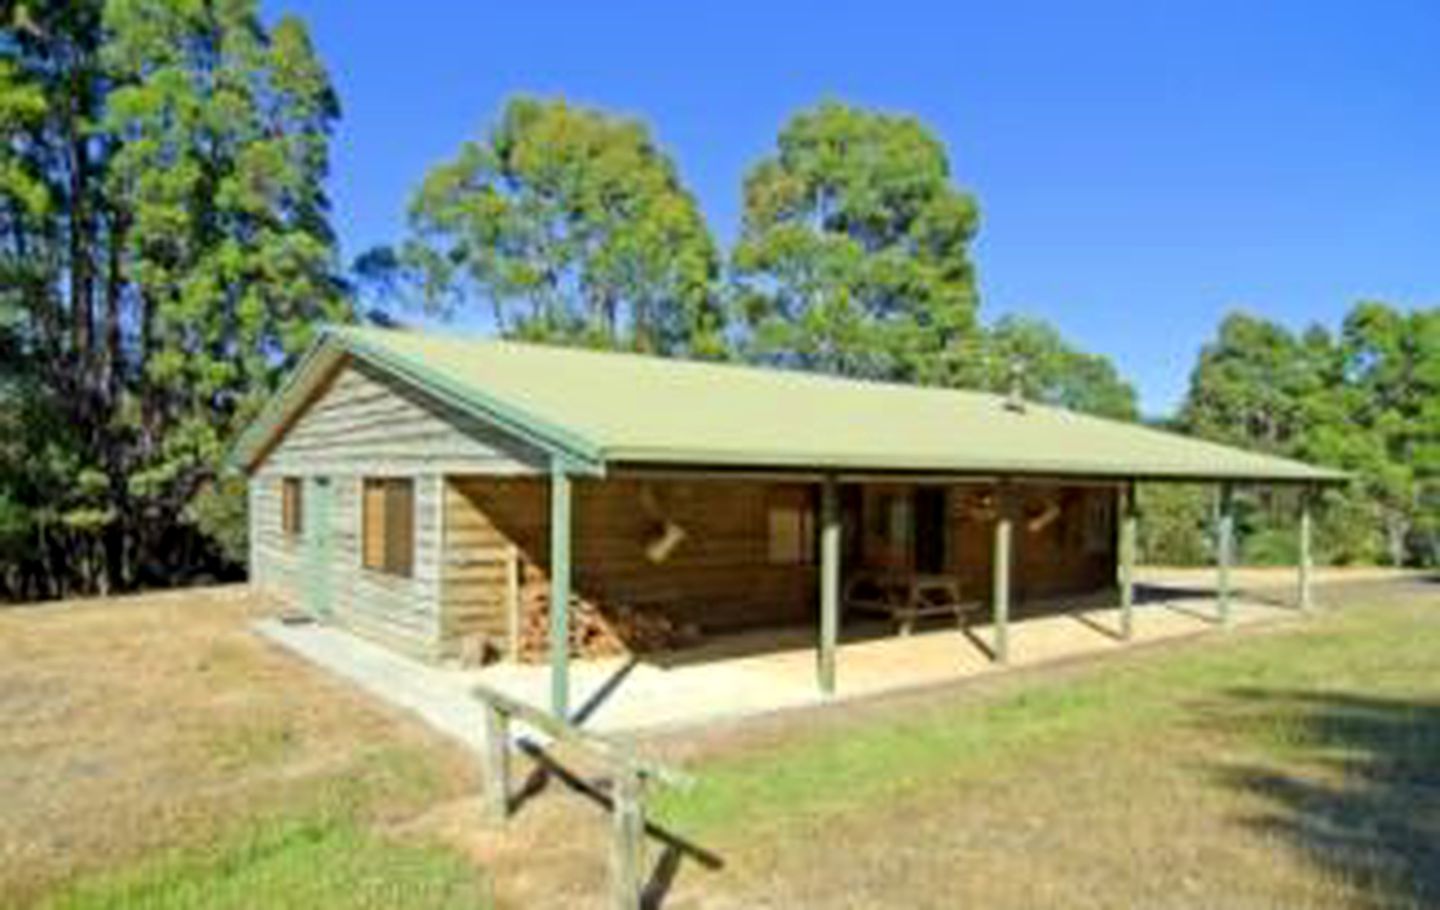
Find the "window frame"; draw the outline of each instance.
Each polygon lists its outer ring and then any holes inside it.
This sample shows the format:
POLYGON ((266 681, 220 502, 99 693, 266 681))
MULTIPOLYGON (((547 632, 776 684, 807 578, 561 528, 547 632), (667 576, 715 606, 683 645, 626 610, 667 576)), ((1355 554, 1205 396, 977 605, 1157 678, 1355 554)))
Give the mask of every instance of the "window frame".
POLYGON ((360 484, 360 530, 359 555, 361 568, 367 571, 403 579, 413 578, 417 558, 415 478, 399 476, 364 476, 360 484), (375 520, 381 523, 378 535, 378 554, 373 551, 372 524, 375 520), (394 524, 400 514, 406 516, 403 525, 394 524))
POLYGON ((305 525, 304 516, 304 479, 297 476, 286 476, 281 479, 281 531, 287 539, 296 540, 303 538, 305 525))
POLYGON ((817 511, 813 496, 806 489, 782 487, 771 490, 766 500, 765 517, 766 551, 766 564, 775 567, 814 567, 818 560, 817 529, 817 511), (787 533, 792 535, 792 546, 781 552, 777 550, 777 518, 794 522, 794 527, 787 533))

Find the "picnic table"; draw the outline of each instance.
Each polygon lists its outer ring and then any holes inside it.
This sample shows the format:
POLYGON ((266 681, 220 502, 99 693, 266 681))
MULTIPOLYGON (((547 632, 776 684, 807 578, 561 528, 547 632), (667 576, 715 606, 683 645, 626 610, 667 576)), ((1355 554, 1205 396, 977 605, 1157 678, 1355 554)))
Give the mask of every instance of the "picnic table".
POLYGON ((917 619, 935 616, 952 616, 963 627, 967 624, 970 613, 979 608, 979 601, 963 599, 959 578, 949 574, 921 573, 892 569, 856 571, 848 577, 844 586, 842 606, 845 611, 881 614, 897 623, 901 635, 910 635, 917 619))

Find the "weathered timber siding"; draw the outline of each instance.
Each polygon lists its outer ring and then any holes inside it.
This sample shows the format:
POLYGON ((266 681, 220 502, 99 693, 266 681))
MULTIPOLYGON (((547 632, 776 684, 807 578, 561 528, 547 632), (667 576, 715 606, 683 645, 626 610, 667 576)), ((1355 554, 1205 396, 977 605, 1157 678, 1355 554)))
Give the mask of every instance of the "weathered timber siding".
POLYGON ((329 523, 332 533, 329 566, 333 622, 417 656, 432 658, 440 655, 445 473, 451 471, 508 476, 536 470, 542 458, 522 444, 358 363, 345 363, 294 421, 250 478, 251 579, 254 586, 299 609, 307 608, 307 577, 312 568, 305 540, 285 535, 281 522, 281 487, 285 476, 306 479, 303 519, 307 536, 322 519, 309 483, 312 478, 326 478, 332 490, 329 523), (361 567, 361 489, 365 477, 404 477, 414 480, 415 506, 413 574, 404 578, 361 567))
MULTIPOLYGON (((1116 556, 1114 514, 1115 489, 1098 487, 1026 484, 1012 490, 1015 525, 1012 540, 1012 596, 1018 601, 1094 591, 1115 585, 1116 556), (1088 527, 1091 508, 1107 512, 1108 521, 1093 529, 1088 527), (1053 504, 1060 512, 1034 531, 1030 522, 1038 521, 1053 504)), ((950 507, 952 515, 950 549, 951 571, 960 577, 965 596, 988 600, 993 564, 993 514, 996 492, 992 487, 960 486, 951 490, 950 507)))
MULTIPOLYGON (((815 613, 816 568, 809 565, 770 565, 767 550, 767 504, 774 485, 750 482, 645 482, 634 480, 578 481, 574 484, 572 565, 574 594, 600 606, 619 605, 658 610, 680 623, 694 623, 709 631, 806 620, 815 613), (651 563, 644 550, 666 519, 683 527, 687 537, 664 563, 651 563)), ((548 583, 548 483, 542 480, 462 477, 452 479, 447 492, 446 515, 450 551, 446 561, 444 595, 447 639, 479 634, 500 639, 506 635, 505 571, 508 548, 515 545, 524 568, 522 604, 548 583)))
POLYGON ((465 472, 491 474, 526 474, 545 464, 544 456, 498 430, 389 377, 362 362, 348 361, 341 366, 312 402, 288 428, 278 444, 266 456, 260 471, 294 474, 387 473, 396 476, 423 473, 465 472))
MULTIPOLYGON (((439 558, 441 550, 440 499, 441 477, 433 475, 415 477, 415 546, 414 573, 407 578, 362 568, 360 550, 361 475, 328 475, 332 489, 329 520, 333 534, 328 565, 332 621, 398 649, 426 658, 436 656, 439 636, 439 558)), ((252 519, 257 547, 252 552, 252 584, 291 607, 304 610, 309 608, 307 576, 313 569, 305 540, 284 534, 280 521, 281 475, 265 475, 251 480, 252 519)), ((307 486, 304 512, 307 534, 312 522, 323 521, 316 499, 307 486)))
MULTIPOLYGON (((576 595, 601 607, 623 605, 658 610, 680 622, 693 623, 708 631, 808 621, 817 614, 816 567, 769 565, 767 506, 786 485, 724 481, 647 481, 641 480, 577 481, 574 488, 573 587, 576 595), (659 531, 661 515, 685 528, 687 538, 662 565, 649 562, 644 549, 659 531)), ((548 581, 548 484, 544 479, 481 478, 451 477, 445 489, 447 548, 442 586, 443 636, 450 651, 466 636, 482 635, 497 643, 507 635, 506 568, 512 546, 518 554, 523 571, 522 606, 548 581)), ((1036 598, 1096 590, 1114 584, 1115 555, 1112 524, 1087 538, 1087 508, 1114 504, 1113 489, 1030 485, 1016 491, 1017 521, 1012 589, 1018 597, 1036 598), (1028 526, 1053 504, 1060 512, 1034 531, 1028 526)), ((965 484, 949 489, 946 570, 960 577, 965 596, 986 600, 990 589, 994 488, 965 484)), ((876 557, 870 519, 847 511, 853 545, 847 571, 876 557)), ((875 490, 849 500, 868 503, 875 490)))

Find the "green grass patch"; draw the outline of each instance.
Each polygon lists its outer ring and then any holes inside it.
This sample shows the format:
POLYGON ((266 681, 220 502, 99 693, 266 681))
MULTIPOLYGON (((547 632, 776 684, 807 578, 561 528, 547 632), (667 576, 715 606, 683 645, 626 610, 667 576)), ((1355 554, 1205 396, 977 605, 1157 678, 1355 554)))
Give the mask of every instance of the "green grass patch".
POLYGON ((75 882, 40 905, 47 910, 141 910, 219 910, 262 907, 270 910, 378 910, 404 906, 424 910, 472 909, 490 906, 487 889, 475 870, 457 855, 439 847, 401 844, 367 831, 347 819, 293 819, 263 825, 209 847, 172 851, 129 867, 75 882))
MULTIPOLYGON (((1129 738, 1174 723, 1201 723, 1236 736, 1244 747, 1275 754, 1314 749, 1330 736, 1334 751, 1354 754, 1397 745, 1369 740, 1338 729, 1346 712, 1364 714, 1365 702, 1305 697, 1305 693, 1362 692, 1391 720, 1381 726, 1363 717, 1353 720, 1371 737, 1417 736, 1404 726, 1404 699, 1433 699, 1440 688, 1440 666, 1434 658, 1440 611, 1407 605, 1329 613, 1286 631, 1213 640, 1202 646, 1129 653, 1077 671, 1034 680, 1014 679, 1015 691, 984 699, 960 696, 935 701, 901 715, 797 735, 771 747, 730 758, 721 757, 694 768, 700 783, 689 793, 661 792, 655 801, 656 817, 676 830, 703 835, 788 823, 806 815, 854 809, 923 791, 927 787, 983 776, 1049 755, 1068 744, 1105 737, 1129 738), (1399 704, 1399 724, 1384 704, 1399 704), (1385 695, 1396 702, 1373 702, 1385 695)), ((1421 757, 1435 755, 1429 738, 1398 744, 1421 757)), ((1439 736, 1433 723, 1424 737, 1439 736)))

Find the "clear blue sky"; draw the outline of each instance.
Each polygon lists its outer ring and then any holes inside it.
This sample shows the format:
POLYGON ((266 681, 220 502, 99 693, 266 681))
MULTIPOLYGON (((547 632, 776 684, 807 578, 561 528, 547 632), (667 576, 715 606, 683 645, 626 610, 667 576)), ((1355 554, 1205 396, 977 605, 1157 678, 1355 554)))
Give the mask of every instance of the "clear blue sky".
POLYGON ((1440 305, 1440 2, 1058 4, 838 3, 437 2, 373 5, 344 0, 264 0, 265 13, 296 12, 308 21, 341 95, 345 113, 336 138, 332 195, 346 257, 400 235, 406 198, 428 167, 480 132, 512 93, 538 92, 645 117, 677 161, 723 242, 736 232, 742 174, 769 147, 787 114, 825 97, 916 114, 936 129, 950 149, 956 182, 978 195, 984 216, 976 252, 986 320, 1009 311, 1043 316, 1083 347, 1105 353, 1139 386, 1146 413, 1168 412, 1181 397, 1197 349, 1228 309, 1244 308, 1298 327, 1317 320, 1333 325, 1354 299, 1371 296, 1405 306, 1440 305))

